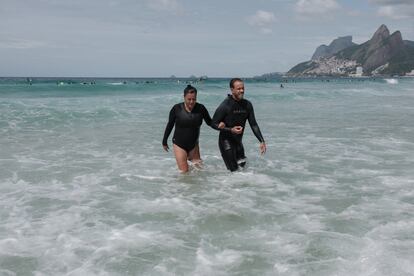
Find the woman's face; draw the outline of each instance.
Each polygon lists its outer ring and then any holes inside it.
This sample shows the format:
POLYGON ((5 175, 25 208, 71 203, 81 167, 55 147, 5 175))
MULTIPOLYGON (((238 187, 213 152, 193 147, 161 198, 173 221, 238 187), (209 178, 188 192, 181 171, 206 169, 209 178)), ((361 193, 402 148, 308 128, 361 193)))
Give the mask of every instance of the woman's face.
POLYGON ((189 92, 191 93, 187 93, 184 97, 184 101, 186 106, 189 110, 192 110, 194 108, 196 101, 196 93, 192 92, 194 93, 189 92))

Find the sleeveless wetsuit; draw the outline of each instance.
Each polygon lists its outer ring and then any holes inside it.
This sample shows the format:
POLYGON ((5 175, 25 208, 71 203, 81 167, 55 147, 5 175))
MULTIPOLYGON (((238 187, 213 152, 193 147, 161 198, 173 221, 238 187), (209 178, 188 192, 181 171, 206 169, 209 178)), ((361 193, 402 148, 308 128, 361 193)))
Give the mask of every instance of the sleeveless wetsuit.
POLYGON ((174 105, 169 114, 169 120, 165 129, 162 145, 167 145, 167 140, 175 124, 175 129, 172 141, 175 144, 188 152, 192 150, 198 144, 198 140, 200 132, 200 128, 203 118, 207 125, 211 126, 211 118, 206 108, 202 104, 196 103, 192 111, 188 112, 185 108, 184 103, 181 103, 174 105))
POLYGON ((245 159, 244 148, 242 142, 243 135, 245 128, 246 120, 248 120, 254 134, 260 142, 265 142, 255 118, 253 107, 250 101, 243 99, 239 101, 234 100, 232 96, 229 95, 216 110, 212 120, 212 127, 219 130, 217 125, 221 122, 225 122, 225 128, 220 130, 219 140, 218 142, 221 154, 227 168, 231 171, 237 170, 239 166, 243 167, 245 164, 245 159), (243 133, 238 135, 231 132, 231 128, 235 126, 243 126, 243 133))

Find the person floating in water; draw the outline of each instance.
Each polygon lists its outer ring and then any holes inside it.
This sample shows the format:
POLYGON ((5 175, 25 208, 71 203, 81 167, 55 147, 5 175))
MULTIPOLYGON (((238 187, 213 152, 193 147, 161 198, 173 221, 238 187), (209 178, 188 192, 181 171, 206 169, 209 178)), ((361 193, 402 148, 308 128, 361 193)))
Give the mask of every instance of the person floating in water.
MULTIPOLYGON (((188 85, 184 90, 184 102, 176 104, 173 106, 169 114, 169 119, 164 132, 162 143, 164 150, 168 152, 169 148, 167 141, 172 129, 175 127, 173 138, 173 148, 178 168, 183 173, 188 172, 189 168, 187 160, 190 161, 197 166, 201 165, 202 160, 200 155, 199 142, 200 127, 204 118, 207 125, 211 126, 211 118, 205 106, 196 102, 197 94, 197 89, 190 85, 188 85)), ((225 124, 218 124, 217 128, 222 128, 225 124)))
POLYGON ((212 121, 213 128, 220 130, 219 138, 218 142, 220 151, 225 164, 228 170, 235 171, 240 167, 244 167, 246 163, 246 158, 242 141, 246 120, 248 120, 254 134, 260 142, 260 153, 263 154, 266 152, 266 144, 260 130, 255 118, 253 107, 250 101, 244 99, 244 91, 245 93, 244 82, 239 78, 233 78, 230 82, 231 95, 228 96, 220 105, 215 112, 212 121), (218 128, 220 122, 224 122, 225 127, 221 129, 218 128))

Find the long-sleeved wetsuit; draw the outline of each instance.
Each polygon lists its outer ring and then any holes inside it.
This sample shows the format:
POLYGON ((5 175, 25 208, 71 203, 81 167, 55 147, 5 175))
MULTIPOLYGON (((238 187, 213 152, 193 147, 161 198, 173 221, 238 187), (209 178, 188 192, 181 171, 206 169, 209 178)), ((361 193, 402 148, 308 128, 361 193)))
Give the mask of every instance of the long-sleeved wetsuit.
POLYGON ((239 166, 245 166, 245 159, 244 148, 242 142, 243 135, 245 128, 246 120, 248 120, 254 134, 261 143, 265 142, 255 118, 253 107, 250 101, 243 99, 237 102, 230 94, 228 96, 220 105, 215 112, 212 121, 212 127, 218 130, 218 125, 221 121, 225 123, 225 128, 220 130, 219 138, 218 142, 221 154, 227 168, 231 171, 237 170, 239 166), (244 131, 240 134, 235 134, 231 132, 231 128, 235 126, 242 126, 244 131))
POLYGON ((207 125, 211 126, 211 118, 206 108, 202 104, 196 103, 194 107, 190 113, 185 108, 183 103, 179 103, 173 106, 169 114, 169 120, 166 126, 162 143, 163 145, 167 145, 167 140, 175 124, 175 129, 172 141, 175 144, 188 152, 192 150, 198 144, 198 140, 200 132, 200 128, 203 118, 207 125))

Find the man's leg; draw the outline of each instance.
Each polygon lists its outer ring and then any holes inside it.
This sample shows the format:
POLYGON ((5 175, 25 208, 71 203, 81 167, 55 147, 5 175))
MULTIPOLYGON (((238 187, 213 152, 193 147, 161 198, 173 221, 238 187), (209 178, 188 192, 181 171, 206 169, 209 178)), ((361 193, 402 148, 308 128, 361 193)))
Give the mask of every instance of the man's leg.
POLYGON ((246 156, 245 156, 243 144, 241 142, 237 144, 236 149, 236 156, 237 164, 241 167, 245 167, 246 163, 246 156))
POLYGON ((222 157, 226 166, 228 170, 232 171, 236 171, 238 168, 238 166, 236 158, 236 150, 229 140, 225 139, 219 139, 219 146, 222 157))

